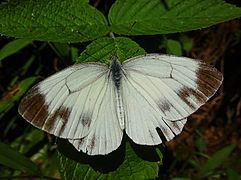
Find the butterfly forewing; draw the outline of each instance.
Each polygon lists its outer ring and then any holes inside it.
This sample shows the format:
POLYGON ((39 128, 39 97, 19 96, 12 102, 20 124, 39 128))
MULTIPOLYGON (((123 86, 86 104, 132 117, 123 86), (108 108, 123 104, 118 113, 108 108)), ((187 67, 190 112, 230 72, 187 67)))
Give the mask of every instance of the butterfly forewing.
POLYGON ((148 55, 134 58, 124 63, 123 68, 125 73, 126 81, 128 80, 132 86, 134 86, 146 100, 155 110, 160 112, 162 117, 171 120, 179 120, 185 118, 194 112, 210 98, 218 89, 222 82, 222 75, 214 68, 212 68, 200 61, 188 58, 171 56, 154 54, 150 54, 148 55))

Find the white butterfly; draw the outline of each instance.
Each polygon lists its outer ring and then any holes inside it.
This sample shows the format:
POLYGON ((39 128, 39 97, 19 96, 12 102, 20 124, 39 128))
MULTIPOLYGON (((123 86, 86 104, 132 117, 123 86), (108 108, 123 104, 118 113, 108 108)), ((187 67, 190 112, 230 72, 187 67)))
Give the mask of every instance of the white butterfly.
POLYGON ((107 154, 115 150, 120 146, 124 131, 135 143, 145 145, 155 145, 163 143, 157 131, 158 127, 168 142, 181 132, 186 122, 188 116, 194 112, 210 98, 217 90, 221 84, 223 78, 220 72, 201 61, 189 58, 155 54, 148 54, 129 59, 121 64, 114 56, 109 66, 98 63, 87 63, 77 64, 67 68, 49 77, 31 88, 21 102, 19 108, 19 113, 28 121, 35 126, 56 136, 63 138, 67 138, 77 150, 85 152, 90 155, 107 154))

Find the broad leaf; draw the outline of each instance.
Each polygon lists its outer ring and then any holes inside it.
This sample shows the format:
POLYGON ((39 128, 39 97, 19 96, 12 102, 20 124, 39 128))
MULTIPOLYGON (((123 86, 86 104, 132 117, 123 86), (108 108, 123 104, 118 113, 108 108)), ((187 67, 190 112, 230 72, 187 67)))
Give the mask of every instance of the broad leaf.
POLYGON ((164 34, 188 31, 202 28, 206 27, 222 22, 237 18, 241 16, 241 9, 234 6, 226 3, 222 0, 154 0, 138 0, 140 1, 132 0, 117 0, 112 7, 109 14, 109 19, 111 26, 113 32, 118 34, 137 35, 164 34))
POLYGON ((18 38, 23 38, 30 39, 47 41, 64 42, 81 42, 95 39, 104 35, 108 34, 108 28, 106 20, 104 16, 98 10, 91 6, 85 1, 81 0, 39 0, 33 1, 29 0, 21 1, 17 0, 13 0, 6 3, 2 3, 0 6, 0 33, 3 35, 10 36, 18 38))
POLYGON ((154 162, 144 160, 137 156, 133 150, 129 143, 126 143, 125 152, 125 156, 123 162, 119 166, 117 165, 122 158, 120 151, 114 152, 114 156, 110 155, 104 156, 91 157, 85 156, 81 153, 78 154, 82 162, 78 162, 70 159, 59 153, 60 165, 60 171, 62 179, 86 179, 91 180, 100 179, 98 180, 107 179, 155 179, 158 174, 158 165, 159 165, 158 161, 154 162), (118 167, 109 171, 105 170, 106 166, 111 167, 118 167))

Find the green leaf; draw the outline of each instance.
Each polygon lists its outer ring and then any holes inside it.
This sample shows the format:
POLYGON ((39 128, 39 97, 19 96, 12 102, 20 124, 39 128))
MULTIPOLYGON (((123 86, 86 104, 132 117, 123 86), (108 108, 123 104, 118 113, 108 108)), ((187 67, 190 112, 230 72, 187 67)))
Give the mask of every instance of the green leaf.
POLYGON ((144 49, 143 49, 135 42, 128 38, 121 37, 115 38, 111 38, 105 37, 107 38, 101 38, 97 40, 92 42, 91 44, 87 46, 85 51, 82 52, 80 56, 77 60, 77 62, 90 62, 92 61, 105 63, 109 64, 111 59, 111 55, 116 55, 120 61, 122 61, 134 56, 140 55, 145 53, 144 49))
POLYGON ((11 148, 7 145, 1 142, 0 143, 0 163, 4 165, 13 169, 17 169, 28 173, 32 175, 39 175, 40 173, 40 172, 37 166, 31 161, 23 155, 18 152, 15 150, 11 148))
POLYGON ((91 6, 85 1, 81 0, 38 0, 34 1, 30 0, 20 1, 16 0, 12 0, 7 3, 2 3, 0 6, 0 14, 3 14, 0 17, 0 32, 2 35, 15 37, 22 38, 46 41, 65 42, 81 42, 91 40, 106 35, 109 31, 105 17, 98 10, 91 6))
POLYGON ((227 171, 227 176, 228 180, 240 180, 241 178, 237 171, 234 170, 229 168, 227 171))
POLYGON ((22 135, 17 138, 11 143, 11 147, 15 147, 18 148, 19 152, 24 154, 28 153, 31 149, 32 148, 37 144, 44 139, 44 132, 38 129, 34 128, 33 128, 27 133, 22 135), (25 143, 22 143, 23 142, 25 143))
POLYGON ((205 141, 204 141, 202 133, 200 131, 196 130, 197 136, 196 135, 195 146, 197 147, 198 151, 202 153, 205 149, 206 147, 205 141))
POLYGON ((164 45, 168 54, 176 55, 177 56, 181 56, 182 54, 182 47, 180 42, 176 40, 169 39, 165 41, 165 45, 164 45))
POLYGON ((17 52, 32 42, 31 40, 23 39, 16 39, 18 40, 14 40, 10 42, 4 46, 3 47, 0 51, 0 61, 9 56, 17 52))
POLYGON ((18 84, 14 86, 5 94, 3 96, 0 100, 0 119, 3 116, 4 112, 8 111, 12 106, 13 108, 14 103, 19 100, 22 96, 33 83, 35 82, 36 78, 37 77, 30 77, 23 80, 18 84))
POLYGON ((138 0, 140 1, 132 0, 117 0, 111 8, 110 10, 109 17, 108 16, 110 22, 112 31, 117 34, 136 35, 140 35, 163 34, 188 31, 208 27, 215 24, 237 18, 241 16, 241 9, 234 6, 226 3, 222 0, 171 0, 167 1, 153 0, 138 0))
POLYGON ((85 156, 81 153, 78 153, 80 157, 82 154, 82 161, 87 160, 93 164, 92 166, 86 163, 82 162, 78 162, 70 159, 59 153, 60 165, 60 172, 62 179, 87 179, 91 180, 98 179, 102 180, 103 179, 153 179, 157 177, 158 173, 158 162, 152 162, 144 160, 137 156, 133 150, 129 143, 127 143, 125 149, 125 158, 122 164, 118 168, 111 171, 105 172, 106 171, 101 172, 101 170, 96 170, 96 163, 103 167, 108 166, 115 166, 117 159, 120 160, 121 158, 119 151, 114 155, 114 160, 107 157, 112 155, 97 157, 93 157, 85 156))
POLYGON ((68 59, 70 55, 71 48, 70 47, 67 43, 49 43, 50 46, 60 58, 64 59, 68 59))
POLYGON ((77 59, 79 54, 78 53, 78 49, 74 47, 71 47, 71 57, 72 61, 76 61, 76 59, 77 59))
POLYGON ((192 39, 184 35, 183 35, 181 36, 180 37, 180 41, 182 45, 183 50, 186 50, 184 51, 189 52, 191 49, 193 45, 192 40, 192 39))
POLYGON ((224 160, 226 160, 233 150, 234 150, 235 146, 236 145, 229 145, 214 153, 201 168, 199 173, 199 177, 203 178, 204 177, 208 176, 212 170, 213 170, 218 167, 222 164, 224 160))

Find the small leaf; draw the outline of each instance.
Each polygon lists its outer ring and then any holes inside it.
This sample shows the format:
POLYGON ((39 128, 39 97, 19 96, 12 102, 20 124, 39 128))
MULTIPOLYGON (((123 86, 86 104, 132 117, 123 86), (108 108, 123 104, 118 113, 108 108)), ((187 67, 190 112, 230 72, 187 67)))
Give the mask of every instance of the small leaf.
POLYGON ((11 148, 5 144, 1 142, 0 143, 0 163, 4 165, 13 169, 17 169, 28 173, 32 175, 39 175, 40 173, 40 172, 37 166, 31 161, 23 155, 18 152, 15 150, 11 148))
POLYGON ((24 154, 28 153, 28 151, 42 140, 44 139, 44 132, 39 130, 39 129, 32 128, 28 133, 22 135, 17 138, 11 143, 11 147, 15 147, 19 149, 19 152, 24 154), (25 143, 22 143, 23 142, 25 143))
POLYGON ((17 100, 18 101, 31 85, 35 82, 36 78, 37 77, 30 77, 21 81, 20 83, 13 86, 4 94, 0 100, 0 119, 4 114, 4 113, 10 109, 14 104, 17 100))
POLYGON ((76 59, 77 59, 79 54, 78 53, 78 49, 74 47, 71 47, 71 55, 72 61, 76 61, 76 59))
POLYGON ((175 40, 170 39, 166 40, 166 49, 168 54, 176 55, 177 56, 181 56, 182 54, 182 49, 181 44, 180 42, 176 40, 175 40))
POLYGON ((14 40, 5 45, 0 51, 0 61, 9 56, 17 52, 32 42, 31 40, 23 39, 16 39, 18 40, 14 40))
POLYGON ((0 16, 0 32, 2 35, 14 37, 46 41, 63 42, 81 42, 91 40, 106 35, 109 31, 105 17, 96 9, 88 4, 86 0, 50 0, 36 0, 34 1, 30 0, 20 1, 16 0, 12 0, 7 2, 0 5, 0 14, 4 14, 4 16, 0 16))
POLYGON ((199 175, 199 177, 203 178, 204 177, 208 176, 211 171, 218 167, 222 164, 224 160, 226 160, 233 150, 234 150, 235 146, 236 145, 231 145, 227 146, 216 152, 212 155, 202 167, 200 170, 199 175))
POLYGON ((128 38, 119 37, 117 38, 101 38, 97 40, 92 42, 91 44, 86 47, 86 50, 82 52, 80 56, 77 60, 77 62, 88 62, 92 61, 106 63, 110 63, 111 57, 111 55, 117 55, 118 59, 121 61, 123 61, 131 57, 143 54, 145 53, 144 49, 143 49, 135 42, 128 38))
POLYGON ((188 160, 188 164, 192 166, 193 167, 198 169, 200 165, 199 164, 196 160, 190 159, 188 160))
POLYGON ((117 34, 136 35, 166 34, 171 33, 188 31, 207 27, 222 22, 237 18, 241 16, 241 8, 238 8, 233 5, 225 3, 223 0, 171 0, 167 1, 153 0, 143 0, 139 1, 133 0, 117 0, 113 5, 110 10, 108 18, 110 22, 112 31, 117 34))
POLYGON ((195 146, 197 147, 199 152, 203 152, 205 150, 206 146, 204 139, 203 140, 203 135, 198 131, 196 131, 197 134, 195 142, 195 146))
POLYGON ((187 52, 189 52, 191 50, 193 43, 192 44, 192 39, 184 35, 180 36, 180 41, 182 45, 182 48, 187 52))

